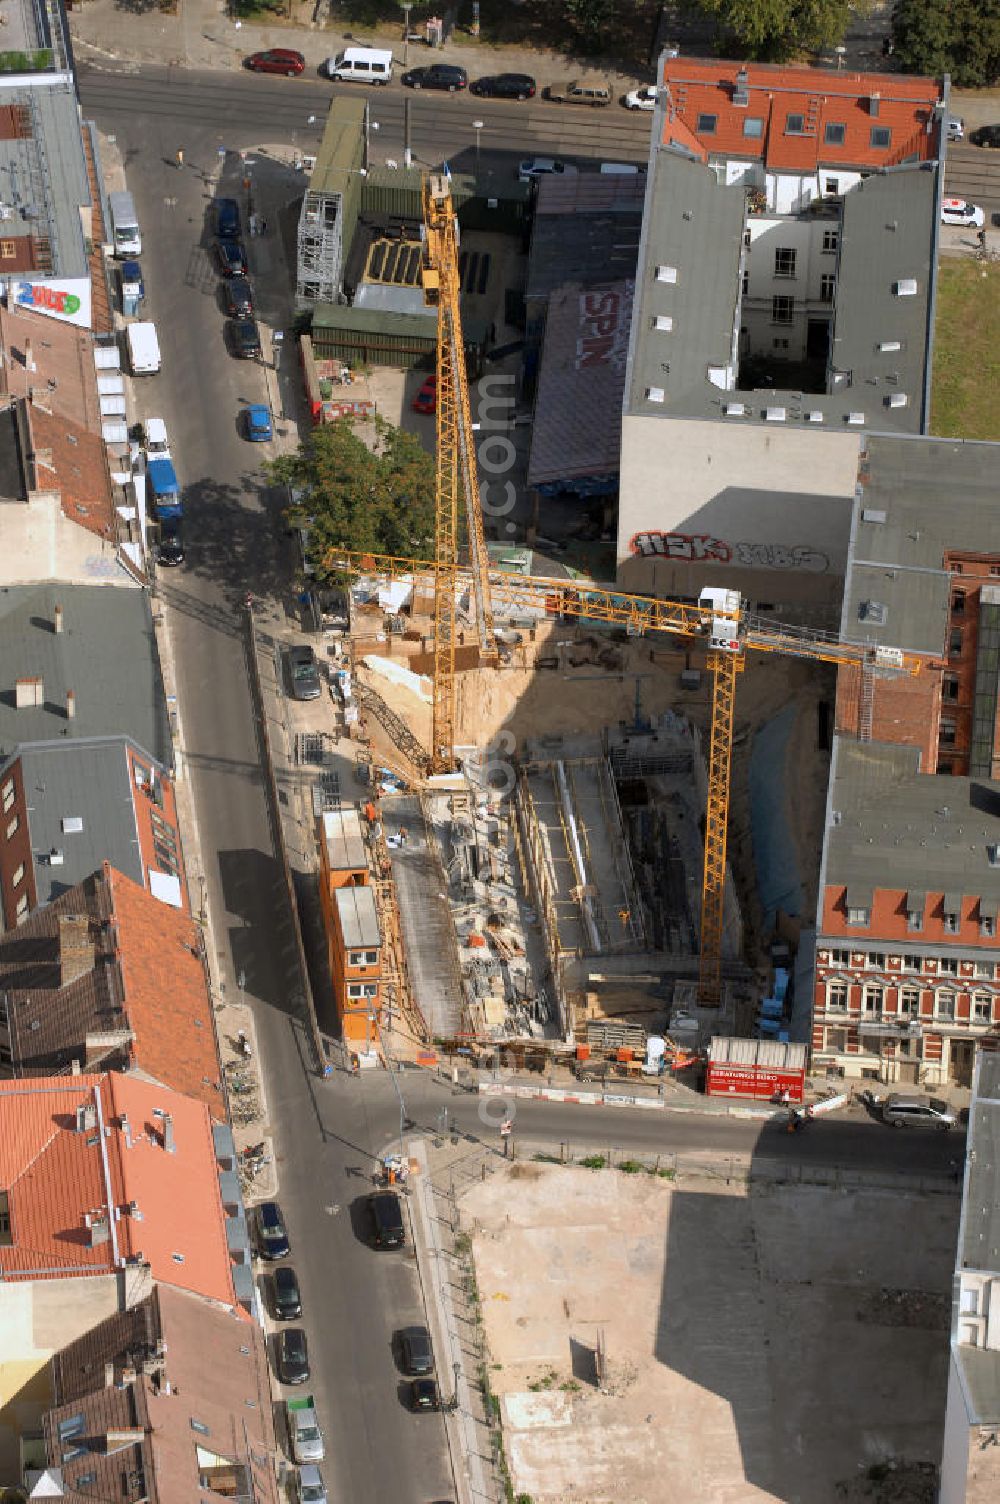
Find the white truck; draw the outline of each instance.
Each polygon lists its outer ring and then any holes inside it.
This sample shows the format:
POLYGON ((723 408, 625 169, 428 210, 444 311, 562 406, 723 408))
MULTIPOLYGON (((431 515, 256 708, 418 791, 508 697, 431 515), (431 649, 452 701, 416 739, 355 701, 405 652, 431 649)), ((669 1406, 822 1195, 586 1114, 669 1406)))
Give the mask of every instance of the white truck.
POLYGON ((160 353, 155 326, 152 322, 135 322, 127 325, 125 330, 131 373, 135 376, 158 373, 161 367, 160 353))
POLYGON ((318 1422, 313 1396, 306 1395, 299 1398, 287 1399, 285 1403, 289 1443, 293 1460, 299 1464, 322 1461, 325 1455, 324 1441, 318 1422))

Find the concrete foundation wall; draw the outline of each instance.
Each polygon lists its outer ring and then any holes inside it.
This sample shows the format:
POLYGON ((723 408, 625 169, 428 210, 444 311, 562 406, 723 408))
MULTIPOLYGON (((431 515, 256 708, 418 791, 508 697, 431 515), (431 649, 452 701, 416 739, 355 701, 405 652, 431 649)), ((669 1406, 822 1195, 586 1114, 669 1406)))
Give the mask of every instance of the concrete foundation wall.
POLYGON ((856 432, 789 429, 740 420, 702 421, 634 416, 624 418, 618 538, 619 579, 631 589, 642 590, 644 578, 661 586, 666 574, 675 589, 687 579, 685 594, 694 595, 704 584, 735 584, 748 575, 755 582, 751 594, 788 598, 790 588, 800 599, 839 598, 846 561, 861 435, 856 432))

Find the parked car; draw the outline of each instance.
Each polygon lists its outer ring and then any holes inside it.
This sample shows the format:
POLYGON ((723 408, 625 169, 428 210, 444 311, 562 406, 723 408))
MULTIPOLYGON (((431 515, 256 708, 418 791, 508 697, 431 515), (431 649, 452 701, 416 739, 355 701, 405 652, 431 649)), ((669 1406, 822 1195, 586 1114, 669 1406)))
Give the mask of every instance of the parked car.
POLYGON ((945 120, 945 127, 946 137, 949 142, 954 141, 962 141, 965 135, 964 124, 964 120, 959 117, 948 115, 945 120))
POLYGON ((251 318, 230 321, 230 345, 233 355, 240 359, 261 359, 262 350, 258 326, 255 320, 251 318))
POLYGON ((287 661, 292 698, 301 701, 311 701, 321 696, 322 688, 318 665, 313 647, 307 645, 296 645, 287 649, 287 661))
POLYGON ((304 56, 296 50, 275 48, 254 53, 245 59, 244 66, 251 71, 294 76, 302 73, 305 65, 304 56))
POLYGON ((230 197, 221 197, 215 201, 216 223, 216 234, 221 241, 239 240, 241 233, 241 218, 239 206, 236 200, 230 197))
POLYGON ((402 76, 402 81, 405 86, 418 90, 423 89, 453 92, 466 88, 468 83, 467 73, 464 68, 450 64, 439 63, 410 70, 402 76))
POLYGON ((265 404, 250 404, 246 410, 246 438, 252 442, 264 442, 273 439, 273 428, 270 410, 265 404))
POLYGON ((374 1192, 369 1198, 369 1212, 372 1240, 375 1247, 383 1249, 402 1247, 405 1241, 405 1233, 401 1205, 398 1195, 392 1191, 374 1192))
POLYGON ((896 1094, 891 1094, 881 1102, 881 1114, 884 1121, 895 1128, 914 1127, 934 1127, 941 1131, 948 1131, 957 1121, 955 1114, 943 1100, 896 1094))
POLYGON ((139 431, 140 442, 145 450, 148 458, 170 458, 170 449, 166 425, 162 419, 154 416, 145 419, 140 422, 139 431))
POLYGON ((978 229, 985 225, 985 214, 983 209, 963 199, 952 197, 945 197, 942 201, 941 219, 944 224, 963 226, 978 229))
POLYGON ((970 133, 969 140, 973 145, 996 149, 1000 149, 1000 124, 992 124, 979 127, 970 133))
POLYGON ((236 318, 250 317, 254 311, 252 286, 246 275, 236 275, 226 280, 224 284, 226 310, 229 315, 236 318))
POLYGON ((400 1355, 403 1371, 410 1376, 426 1376, 433 1372, 434 1365, 433 1352, 429 1333, 425 1327, 413 1327, 402 1330, 399 1336, 400 1355))
POLYGON ((431 373, 426 378, 412 401, 411 406, 413 411, 422 414, 434 414, 436 410, 436 373, 431 373))
POLYGON ((611 103, 612 93, 610 84, 602 80, 578 80, 574 79, 560 82, 549 86, 545 92, 548 99, 553 102, 587 105, 591 107, 605 107, 611 103))
POLYGON ((274 1270, 272 1285, 273 1304, 276 1317, 281 1320, 288 1320, 300 1317, 302 1309, 299 1285, 294 1269, 289 1265, 281 1265, 274 1270))
POLYGON ((655 108, 657 88, 653 85, 646 85, 633 90, 623 96, 622 102, 626 109, 652 112, 655 108))
POLYGON ((319 1467, 314 1464, 305 1464, 299 1468, 295 1481, 295 1490, 300 1504, 327 1504, 327 1491, 319 1467))
POLYGON ((498 98, 511 98, 523 101, 536 95, 536 82, 530 75, 519 73, 502 73, 497 75, 487 76, 477 80, 470 85, 470 93, 479 97, 498 98))
POLYGON ((578 175, 578 171, 576 167, 561 160, 545 157, 535 157, 520 161, 518 169, 518 178, 520 182, 529 182, 542 176, 552 174, 557 175, 568 176, 578 175))
POLYGON ((279 1205, 276 1201, 268 1201, 260 1204, 257 1209, 257 1237, 258 1247, 262 1257, 268 1260, 274 1260, 286 1257, 290 1252, 290 1245, 279 1205))
POLYGON ((287 1327, 280 1331, 277 1338, 277 1363, 278 1375, 281 1382, 288 1385, 295 1385, 307 1381, 310 1375, 306 1334, 301 1327, 287 1327))
POLYGON ((246 277, 248 270, 248 266, 245 248, 240 240, 219 239, 217 243, 217 254, 220 270, 224 277, 246 277))
POLYGON ((411 1408, 415 1411, 436 1411, 441 1408, 439 1392, 435 1380, 428 1378, 418 1378, 413 1380, 410 1386, 410 1400, 411 1408))
POLYGON ((180 515, 165 516, 160 523, 160 530, 156 552, 157 564, 166 567, 175 567, 183 563, 185 556, 183 537, 183 522, 180 515))

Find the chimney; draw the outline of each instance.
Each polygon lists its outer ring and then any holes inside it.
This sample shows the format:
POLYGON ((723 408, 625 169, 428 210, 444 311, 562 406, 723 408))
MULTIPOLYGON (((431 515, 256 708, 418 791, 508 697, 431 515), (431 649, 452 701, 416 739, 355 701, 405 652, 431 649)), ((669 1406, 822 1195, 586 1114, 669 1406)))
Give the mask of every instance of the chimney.
POLYGON ((173 1120, 171 1114, 164 1114, 163 1121, 163 1146, 166 1152, 173 1154, 176 1150, 173 1127, 173 1120))
POLYGON ((871 117, 878 117, 880 113, 880 101, 881 97, 878 92, 873 92, 869 97, 869 113, 871 117))
POLYGON ((64 914, 59 916, 59 986, 64 987, 93 970, 95 963, 95 949, 89 933, 89 917, 85 914, 64 914))
POLYGON ((66 697, 66 718, 71 719, 75 718, 76 712, 76 698, 75 691, 71 690, 67 690, 66 697))
POLYGON ((24 348, 24 360, 26 370, 33 372, 37 369, 36 364, 34 360, 32 346, 30 338, 26 338, 24 348))
POLYGON ((104 1369, 104 1379, 105 1387, 109 1388, 114 1386, 115 1376, 115 1371, 114 1362, 105 1362, 104 1369))
POLYGON ((57 635, 63 633, 63 609, 61 605, 57 603, 54 608, 54 630, 57 635))

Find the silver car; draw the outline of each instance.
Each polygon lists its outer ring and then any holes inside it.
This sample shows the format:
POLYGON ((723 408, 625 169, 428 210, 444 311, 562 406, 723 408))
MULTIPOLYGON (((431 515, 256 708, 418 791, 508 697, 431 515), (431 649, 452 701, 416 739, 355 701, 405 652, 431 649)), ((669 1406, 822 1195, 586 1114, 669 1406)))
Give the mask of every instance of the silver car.
POLYGON ((319 698, 322 692, 320 673, 314 650, 308 645, 290 647, 287 652, 288 669, 292 696, 296 700, 307 701, 319 698))
POLYGON ((314 1464, 304 1464, 299 1469, 296 1480, 296 1493, 300 1504, 327 1504, 327 1493, 324 1481, 319 1467, 314 1464))
POLYGON ((914 1127, 933 1127, 945 1132, 953 1127, 957 1121, 956 1116, 945 1101, 898 1094, 891 1094, 882 1101, 881 1108, 882 1120, 895 1128, 914 1127))

